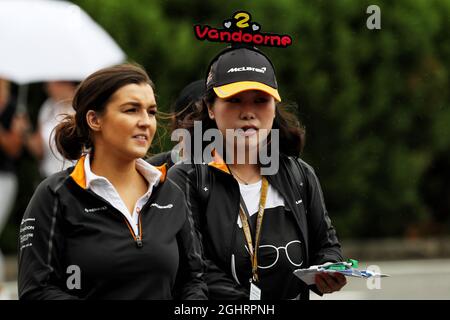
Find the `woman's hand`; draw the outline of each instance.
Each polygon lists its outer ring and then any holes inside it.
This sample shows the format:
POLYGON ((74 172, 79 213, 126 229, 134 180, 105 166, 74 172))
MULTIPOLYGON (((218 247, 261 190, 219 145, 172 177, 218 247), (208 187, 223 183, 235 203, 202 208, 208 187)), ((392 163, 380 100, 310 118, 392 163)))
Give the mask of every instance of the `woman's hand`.
POLYGON ((315 277, 315 283, 319 291, 323 294, 330 293, 341 290, 342 287, 347 283, 346 278, 345 276, 339 273, 318 273, 315 277))

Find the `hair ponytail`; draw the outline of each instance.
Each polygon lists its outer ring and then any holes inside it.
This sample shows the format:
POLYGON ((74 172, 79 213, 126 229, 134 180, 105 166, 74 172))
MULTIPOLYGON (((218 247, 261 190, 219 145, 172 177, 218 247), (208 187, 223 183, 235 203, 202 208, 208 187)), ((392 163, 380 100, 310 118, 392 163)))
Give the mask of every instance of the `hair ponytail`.
POLYGON ((69 160, 76 160, 80 158, 87 142, 89 138, 80 136, 79 131, 76 124, 75 115, 65 115, 64 119, 54 128, 54 138, 57 149, 61 155, 65 158, 69 160))

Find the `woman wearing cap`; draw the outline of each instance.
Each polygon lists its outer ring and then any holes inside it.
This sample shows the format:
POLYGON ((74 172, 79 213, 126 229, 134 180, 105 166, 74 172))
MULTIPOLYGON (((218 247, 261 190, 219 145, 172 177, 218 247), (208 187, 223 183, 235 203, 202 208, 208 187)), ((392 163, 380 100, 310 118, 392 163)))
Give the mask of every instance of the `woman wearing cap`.
POLYGON ((156 104, 153 84, 144 70, 134 65, 121 65, 96 71, 82 82, 76 92, 73 102, 75 115, 69 115, 55 128, 55 140, 58 150, 68 160, 79 160, 75 166, 52 176, 43 181, 37 189, 25 213, 20 227, 19 254, 19 298, 27 299, 206 299, 206 286, 203 280, 203 265, 201 246, 193 231, 193 221, 187 209, 185 198, 177 186, 165 177, 165 171, 150 165, 141 159, 147 153, 156 130, 156 104))
POLYGON ((339 243, 325 207, 320 185, 313 169, 297 157, 303 146, 303 129, 277 105, 281 101, 272 63, 262 52, 254 48, 229 48, 218 54, 210 64, 206 81, 206 93, 203 100, 198 104, 198 110, 185 119, 186 126, 194 139, 202 139, 194 135, 195 121, 201 121, 203 132, 215 127, 222 133, 223 143, 228 146, 223 152, 215 150, 213 160, 206 164, 177 164, 169 170, 168 176, 178 183, 187 195, 198 228, 201 232, 205 255, 208 262, 207 280, 210 299, 309 299, 309 288, 320 294, 333 292, 341 289, 346 283, 345 276, 324 274, 316 277, 314 286, 308 287, 293 274, 294 270, 324 263, 343 261, 339 243), (262 174, 264 166, 258 152, 258 161, 250 161, 251 151, 266 145, 271 151, 275 161, 279 161, 279 169, 269 174, 262 174), (245 161, 240 162, 234 137, 228 142, 227 130, 244 139, 245 149, 245 161), (275 129, 279 130, 279 143, 274 139, 275 129), (235 156, 228 157, 231 150, 235 156))

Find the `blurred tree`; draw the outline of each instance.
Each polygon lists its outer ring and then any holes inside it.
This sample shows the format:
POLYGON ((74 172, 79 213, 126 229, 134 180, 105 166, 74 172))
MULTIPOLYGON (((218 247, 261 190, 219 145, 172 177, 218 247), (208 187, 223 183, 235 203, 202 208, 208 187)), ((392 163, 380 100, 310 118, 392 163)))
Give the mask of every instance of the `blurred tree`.
MULTIPOLYGON (((250 12, 254 21, 261 23, 263 31, 291 34, 295 42, 287 49, 265 49, 276 66, 281 94, 284 100, 298 103, 298 115, 307 128, 307 143, 304 158, 314 166, 322 182, 328 208, 342 237, 373 237, 405 235, 409 226, 428 220, 432 208, 425 206, 420 193, 421 179, 437 154, 450 150, 449 68, 450 64, 450 2, 445 0, 428 0, 368 1, 350 0, 328 1, 261 0, 252 2, 230 1, 163 1, 75 0, 82 7, 112 35, 127 53, 130 60, 143 64, 156 84, 159 102, 162 110, 167 110, 181 88, 190 81, 204 76, 209 60, 223 45, 196 41, 191 27, 196 23, 219 26, 236 11, 242 9, 250 12), (374 3, 381 8, 381 30, 367 30, 366 25, 366 8, 374 3)), ((166 135, 160 148, 169 148, 169 139, 166 135)))

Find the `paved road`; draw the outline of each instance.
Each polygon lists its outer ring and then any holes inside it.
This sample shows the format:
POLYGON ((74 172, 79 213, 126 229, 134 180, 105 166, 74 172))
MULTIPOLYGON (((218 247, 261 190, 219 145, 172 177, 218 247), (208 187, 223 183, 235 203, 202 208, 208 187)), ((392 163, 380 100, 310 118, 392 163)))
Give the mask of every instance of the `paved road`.
MULTIPOLYGON (((339 292, 320 297, 312 293, 311 299, 316 300, 320 299, 333 300, 415 300, 417 299, 450 300, 450 259, 445 259, 441 260, 418 260, 374 262, 360 262, 360 268, 367 268, 368 266, 375 265, 379 267, 381 272, 391 275, 389 278, 381 278, 380 289, 369 289, 366 280, 355 278, 348 278, 348 284, 339 292)), ((0 293, 0 299, 17 299, 17 286, 15 281, 9 281, 4 287, 3 293, 0 293)), ((377 283, 370 281, 369 287, 377 287, 377 283)))
MULTIPOLYGON (((348 278, 348 284, 339 292, 320 297, 312 293, 311 299, 316 300, 322 299, 333 300, 415 300, 450 300, 450 259, 443 260, 417 260, 374 262, 360 262, 360 268, 365 268, 371 265, 378 265, 382 273, 390 274, 390 278, 382 278, 380 284, 381 289, 369 289, 366 280, 355 278, 348 278)), ((369 287, 376 287, 376 283, 369 280, 369 287)))

